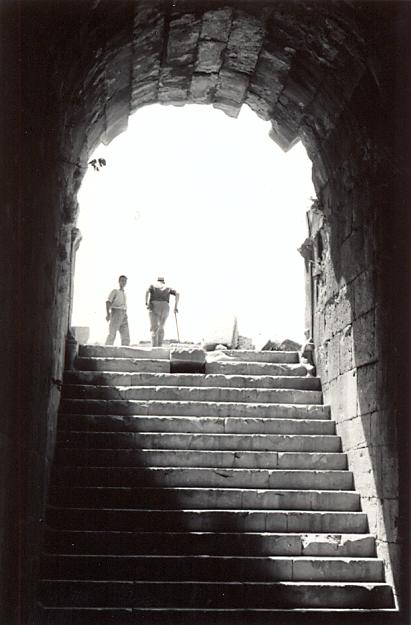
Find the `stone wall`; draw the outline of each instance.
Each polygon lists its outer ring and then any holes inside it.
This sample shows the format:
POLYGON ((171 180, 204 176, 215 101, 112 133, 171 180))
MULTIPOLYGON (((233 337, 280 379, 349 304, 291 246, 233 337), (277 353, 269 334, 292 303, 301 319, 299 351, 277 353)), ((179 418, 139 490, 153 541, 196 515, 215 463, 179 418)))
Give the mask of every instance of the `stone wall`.
POLYGON ((361 494, 362 505, 368 516, 370 532, 377 535, 377 552, 385 561, 387 579, 401 594, 402 576, 407 540, 401 530, 408 497, 406 493, 406 478, 409 470, 400 447, 406 447, 409 436, 407 412, 409 394, 406 383, 402 389, 398 386, 408 366, 409 337, 404 336, 409 325, 395 300, 409 297, 403 274, 397 275, 401 266, 409 273, 409 259, 403 235, 399 234, 398 223, 408 229, 409 217, 401 198, 404 189, 398 179, 398 161, 387 159, 388 149, 394 150, 392 132, 380 123, 388 113, 379 99, 377 85, 367 71, 358 84, 347 107, 325 138, 319 140, 318 156, 314 160, 314 180, 323 217, 322 225, 313 234, 315 259, 320 266, 315 289, 314 335, 318 372, 322 377, 325 401, 330 404, 355 481, 355 486, 361 494), (399 288, 395 294, 392 288, 394 282, 399 288), (402 339, 398 344, 396 339, 400 333, 402 339))
MULTIPOLYGON (((301 136, 313 161, 313 175, 324 216, 324 271, 319 287, 316 333, 319 366, 324 377, 326 398, 330 400, 370 516, 382 550, 388 555, 398 581, 405 560, 398 561, 399 548, 394 523, 409 486, 404 467, 398 493, 396 460, 407 462, 408 423, 404 421, 407 395, 408 336, 403 324, 409 310, 408 257, 410 238, 407 219, 410 194, 402 199, 408 168, 409 145, 404 128, 409 127, 409 95, 404 58, 409 58, 409 12, 399 3, 379 3, 371 9, 361 3, 257 2, 131 2, 124 0, 41 1, 3 2, 1 47, 8 53, 7 116, 3 116, 7 153, 2 150, 4 182, 1 255, 8 268, 1 277, 4 294, 2 309, 2 406, 6 415, 0 424, 4 486, 0 493, 0 554, 3 574, 0 623, 31 625, 36 564, 44 520, 44 504, 55 433, 69 307, 71 231, 77 215, 76 194, 87 166, 89 152, 102 140, 108 142, 126 126, 129 113, 152 102, 213 104, 235 117, 244 103, 272 125, 272 137, 286 150, 301 136)), ((409 534, 405 520, 399 527, 401 540, 409 534)), ((403 587, 403 606, 409 592, 403 587)))

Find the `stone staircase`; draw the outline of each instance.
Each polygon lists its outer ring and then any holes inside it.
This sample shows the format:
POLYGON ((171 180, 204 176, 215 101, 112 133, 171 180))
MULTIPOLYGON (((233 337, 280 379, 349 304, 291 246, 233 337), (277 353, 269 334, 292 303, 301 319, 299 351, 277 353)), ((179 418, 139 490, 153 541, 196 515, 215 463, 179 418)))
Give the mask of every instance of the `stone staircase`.
POLYGON ((205 374, 170 373, 169 350, 81 346, 76 371, 66 372, 60 413, 57 448, 49 494, 46 537, 39 593, 40 625, 122 625, 146 623, 151 625, 214 624, 348 623, 347 613, 374 618, 394 613, 392 588, 384 581, 384 563, 376 557, 374 536, 369 535, 366 515, 360 509, 360 499, 327 406, 323 405, 319 378, 309 377, 295 352, 226 351, 220 359, 206 364, 205 374))

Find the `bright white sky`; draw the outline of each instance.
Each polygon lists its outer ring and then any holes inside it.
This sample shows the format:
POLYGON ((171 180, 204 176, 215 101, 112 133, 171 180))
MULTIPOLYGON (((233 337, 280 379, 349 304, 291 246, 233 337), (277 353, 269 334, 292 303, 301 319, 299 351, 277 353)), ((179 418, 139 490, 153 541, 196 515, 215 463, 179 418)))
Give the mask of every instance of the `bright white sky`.
MULTIPOLYGON (((253 338, 257 348, 270 339, 293 339, 302 342, 304 329, 304 263, 297 250, 307 235, 305 214, 315 194, 311 180, 311 164, 301 143, 286 154, 267 136, 271 125, 261 120, 245 105, 236 121, 210 106, 188 105, 180 108, 156 105, 140 109, 129 121, 129 129, 107 146, 100 146, 92 157, 106 159, 107 165, 96 173, 90 166, 79 193, 80 214, 78 222, 83 238, 77 253, 72 326, 90 326, 90 342, 104 342, 106 337, 105 302, 111 289, 118 287, 118 275, 125 274, 128 278, 127 291, 131 344, 150 339, 148 317, 144 302, 146 288, 160 275, 181 294, 178 319, 181 340, 199 340, 210 337, 230 326, 232 317, 237 316, 240 334, 253 338)), ((166 328, 166 338, 176 338, 174 317, 171 313, 166 328)))

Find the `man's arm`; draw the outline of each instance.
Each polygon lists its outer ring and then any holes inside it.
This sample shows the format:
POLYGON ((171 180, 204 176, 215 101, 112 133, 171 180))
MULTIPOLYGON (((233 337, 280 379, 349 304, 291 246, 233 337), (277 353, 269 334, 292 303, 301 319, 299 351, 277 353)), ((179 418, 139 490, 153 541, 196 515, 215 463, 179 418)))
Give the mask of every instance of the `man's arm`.
POLYGON ((112 304, 110 300, 107 300, 106 303, 106 321, 109 321, 111 317, 111 304, 112 304))
POLYGON ((177 313, 178 311, 178 305, 180 296, 178 292, 176 290, 175 295, 175 303, 174 312, 177 313))
POLYGON ((146 292, 145 299, 145 304, 148 309, 151 309, 151 288, 149 287, 146 292))

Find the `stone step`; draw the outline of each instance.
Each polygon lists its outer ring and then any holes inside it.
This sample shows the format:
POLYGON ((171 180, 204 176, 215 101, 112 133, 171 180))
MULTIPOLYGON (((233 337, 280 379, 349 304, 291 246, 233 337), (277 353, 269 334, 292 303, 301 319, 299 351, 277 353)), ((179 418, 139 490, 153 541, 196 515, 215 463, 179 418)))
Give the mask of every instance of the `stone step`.
POLYGON ((218 509, 275 510, 356 511, 360 511, 360 498, 357 492, 349 491, 305 490, 225 488, 166 487, 60 487, 49 488, 49 499, 52 504, 72 507, 121 508, 159 509, 163 510, 184 509, 218 509))
POLYGON ((75 363, 76 369, 83 371, 97 372, 101 371, 106 372, 110 371, 115 372, 139 372, 162 373, 170 373, 170 361, 165 359, 133 358, 109 358, 97 357, 93 358, 87 357, 77 357, 75 363))
MULTIPOLYGON (((94 345, 79 345, 79 357, 115 357, 141 359, 170 359, 170 347, 157 348, 133 346, 116 346, 94 345)), ((299 354, 295 351, 268 351, 246 350, 223 350, 216 352, 206 352, 207 360, 222 359, 243 362, 289 363, 299 363, 299 354)))
MULTIPOLYGON (((307 376, 307 368, 302 364, 298 363, 294 364, 288 363, 266 363, 258 362, 254 363, 231 361, 218 361, 205 364, 205 374, 236 375, 261 376, 302 377, 307 376)), ((170 361, 165 359, 161 360, 142 358, 138 359, 134 358, 108 358, 99 357, 95 358, 81 357, 76 358, 76 369, 83 371, 122 372, 170 373, 170 361)))
POLYGON ((322 395, 321 391, 290 389, 229 388, 211 387, 165 386, 134 386, 128 387, 81 385, 67 385, 63 387, 63 398, 110 400, 179 401, 198 402, 229 402, 233 403, 242 402, 248 403, 301 404, 322 404, 322 395))
POLYGON ((221 433, 283 434, 287 433, 304 434, 335 434, 335 422, 323 419, 286 419, 227 417, 196 417, 162 416, 86 415, 68 415, 62 414, 59 418, 59 428, 63 430, 81 430, 114 432, 118 431, 127 432, 150 432, 221 433))
POLYGON ((122 346, 90 345, 79 345, 78 357, 99 358, 121 358, 157 360, 169 360, 170 356, 170 349, 161 347, 151 348, 153 347, 122 346))
POLYGON ((317 452, 341 452, 341 441, 338 435, 256 434, 208 434, 186 433, 145 432, 141 433, 129 432, 68 431, 60 431, 58 433, 58 441, 63 447, 125 449, 149 449, 197 450, 272 451, 317 452))
POLYGON ((375 538, 369 534, 317 534, 229 532, 149 532, 58 530, 48 528, 46 532, 45 553, 128 555, 132 554, 201 555, 225 555, 292 556, 371 557, 375 556, 375 538))
POLYGON ((297 557, 285 556, 211 556, 197 555, 193 556, 171 555, 88 555, 49 554, 42 558, 41 575, 50 579, 119 580, 177 581, 212 581, 216 582, 263 581, 314 581, 380 582, 384 581, 383 561, 376 558, 337 558, 301 556, 297 557))
POLYGON ((56 465, 83 466, 122 466, 126 467, 135 466, 170 466, 172 457, 175 466, 190 466, 220 468, 254 468, 342 470, 347 468, 347 458, 345 453, 326 452, 322 453, 308 452, 208 451, 201 450, 195 451, 185 450, 183 454, 179 450, 121 449, 68 448, 58 447, 56 451, 56 465))
POLYGON ((212 402, 188 401, 155 401, 119 400, 102 400, 62 399, 60 409, 62 413, 73 414, 144 415, 160 416, 164 415, 175 416, 209 416, 232 417, 260 417, 302 419, 329 419, 330 413, 329 406, 321 405, 293 405, 287 404, 212 402))
POLYGON ((207 361, 214 360, 216 357, 221 362, 220 358, 240 362, 248 362, 279 363, 285 363, 294 364, 299 363, 299 354, 295 351, 272 351, 242 350, 225 350, 217 353, 211 352, 207 353, 207 361))
POLYGON ((246 362, 227 360, 220 360, 222 361, 207 362, 205 368, 206 375, 212 374, 231 375, 274 376, 295 376, 302 377, 307 376, 307 368, 304 364, 298 363, 276 363, 254 362, 246 362))
POLYGON ((70 384, 116 386, 180 386, 202 387, 265 388, 296 389, 317 391, 321 390, 321 383, 318 377, 282 375, 283 376, 263 375, 236 375, 208 374, 210 375, 184 373, 180 374, 156 373, 145 372, 133 373, 110 371, 88 371, 66 371, 64 375, 64 383, 70 384))
POLYGON ((308 470, 226 469, 175 467, 165 467, 124 468, 116 467, 62 467, 54 471, 52 485, 56 487, 71 484, 81 484, 82 486, 111 487, 158 485, 165 487, 179 486, 183 487, 236 488, 254 488, 348 490, 353 489, 353 477, 350 471, 316 471, 308 470))
POLYGON ((317 511, 241 510, 203 510, 199 509, 189 510, 176 509, 172 510, 127 509, 103 508, 98 509, 86 506, 71 507, 49 504, 47 511, 47 522, 50 527, 57 529, 118 531, 151 531, 154 527, 158 531, 198 531, 229 532, 241 530, 245 532, 293 532, 316 533, 347 533, 364 534, 369 530, 366 513, 354 511, 317 511))
MULTIPOLYGON (((331 625, 347 625, 347 609, 332 608, 254 609, 236 608, 228 609, 215 609, 199 608, 195 609, 147 608, 106 608, 40 607, 40 615, 41 625, 109 625, 177 625, 211 625, 267 625, 273 623, 277 625, 331 625)), ((402 617, 395 608, 382 608, 378 609, 364 608, 349 608, 349 625, 404 625, 402 617)))
POLYGON ((57 580, 44 579, 40 584, 40 602, 43 606, 114 607, 154 607, 166 609, 189 608, 198 608, 199 603, 208 609, 239 608, 255 609, 272 608, 301 608, 305 607, 342 608, 377 608, 392 607, 393 603, 391 587, 387 584, 375 582, 371 583, 301 582, 233 582, 229 583, 213 582, 159 582, 116 581, 57 580))

